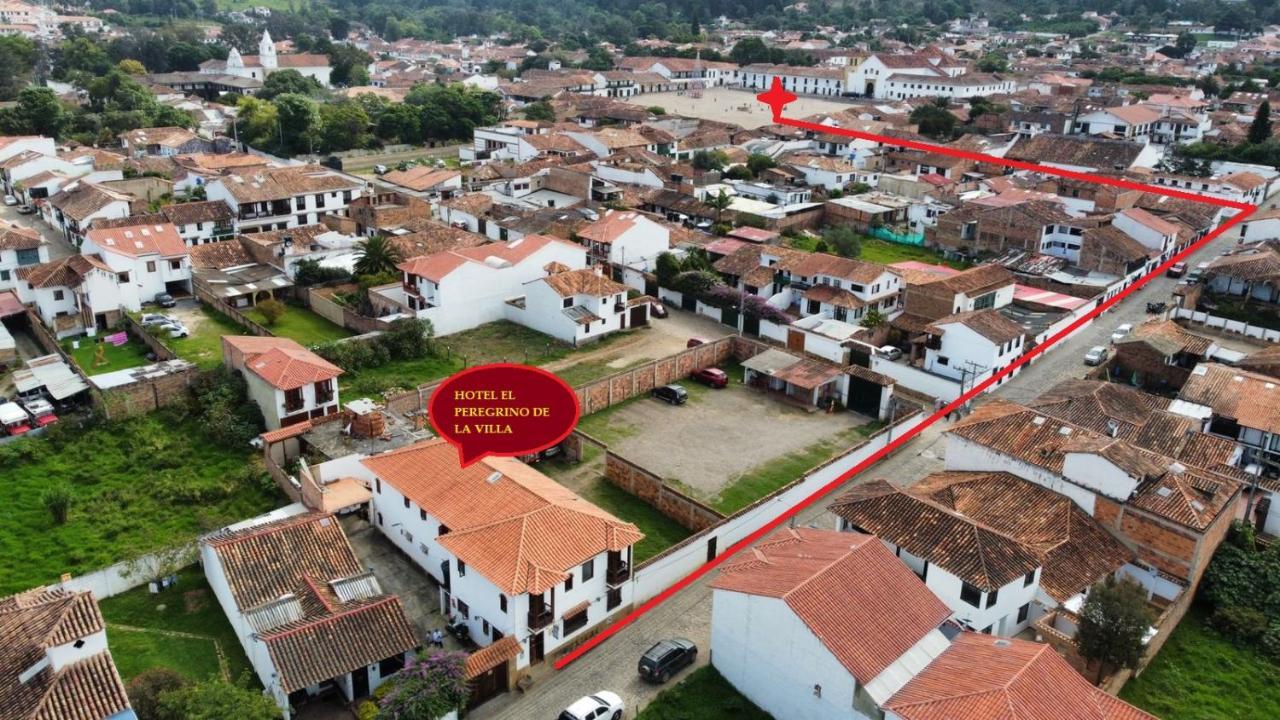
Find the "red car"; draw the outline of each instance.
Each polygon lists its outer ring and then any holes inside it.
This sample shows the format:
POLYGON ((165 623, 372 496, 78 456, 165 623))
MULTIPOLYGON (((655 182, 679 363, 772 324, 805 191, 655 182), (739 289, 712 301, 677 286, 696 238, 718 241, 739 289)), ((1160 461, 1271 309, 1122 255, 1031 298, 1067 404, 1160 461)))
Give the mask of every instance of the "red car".
POLYGON ((1169 267, 1166 272, 1166 276, 1170 278, 1180 278, 1184 276, 1187 270, 1187 265, 1183 262, 1178 262, 1169 267))
POLYGON ((706 339, 697 337, 693 337, 688 339, 686 346, 686 348, 693 348, 707 343, 706 339))
POLYGON ((727 386, 728 382, 728 376, 723 370, 716 368, 705 368, 692 373, 691 378, 696 381, 713 388, 723 388, 727 386))

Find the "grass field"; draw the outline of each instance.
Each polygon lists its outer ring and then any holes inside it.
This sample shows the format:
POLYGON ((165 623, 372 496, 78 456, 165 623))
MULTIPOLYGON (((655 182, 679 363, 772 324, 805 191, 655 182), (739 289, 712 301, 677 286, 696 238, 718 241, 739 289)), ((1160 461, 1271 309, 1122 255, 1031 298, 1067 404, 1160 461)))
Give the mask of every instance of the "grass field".
MULTIPOLYGON (((340 380, 341 391, 349 398, 378 395, 393 389, 409 389, 447 376, 464 368, 487 363, 505 362, 544 365, 579 353, 598 350, 629 335, 616 333, 583 348, 575 348, 554 338, 526 327, 506 321, 499 321, 433 340, 434 355, 426 358, 395 361, 379 367, 346 373, 340 380)), ((617 371, 610 368, 607 373, 587 362, 583 371, 576 371, 576 365, 561 372, 561 376, 584 378, 600 377, 617 371)))
POLYGON ((269 324, 259 309, 255 307, 244 311, 245 316, 270 330, 276 336, 290 338, 305 346, 312 346, 348 337, 353 333, 304 307, 290 304, 283 315, 273 324, 269 324))
POLYGON ((0 521, 0 596, 58 580, 61 573, 82 574, 155 549, 169 546, 231 522, 256 515, 278 505, 278 494, 262 472, 249 469, 250 448, 228 449, 209 441, 195 421, 174 412, 160 412, 121 422, 104 422, 81 429, 65 418, 50 435, 23 439, 0 446, 0 466, 5 482, 5 511, 0 521), (58 525, 42 500, 42 494, 54 481, 65 483, 72 496, 66 522, 58 525))
POLYGON ((1280 665, 1249 648, 1238 647, 1206 625, 1204 612, 1194 608, 1185 617, 1151 664, 1136 678, 1129 681, 1120 694, 1121 698, 1157 716, 1171 720, 1269 720, 1280 717, 1280 665))
POLYGON ((680 682, 662 692, 636 716, 636 720, 772 720, 772 716, 753 704, 718 673, 713 666, 707 665, 693 671, 680 682))
MULTIPOLYGON (((960 261, 945 259, 931 249, 922 247, 899 244, 863 235, 861 242, 861 251, 858 258, 866 261, 884 264, 911 261, 945 265, 957 269, 965 269, 971 265, 960 261)), ((819 238, 809 237, 787 238, 785 243, 794 248, 813 252, 819 238)))
POLYGON ((188 325, 192 334, 184 338, 166 338, 163 342, 181 358, 194 363, 202 369, 209 369, 219 366, 222 362, 221 336, 226 335, 242 335, 248 332, 229 318, 202 305, 199 311, 199 320, 188 325))
POLYGON ((637 565, 690 536, 691 532, 650 505, 603 479, 599 478, 579 493, 586 499, 621 519, 634 523, 646 536, 633 548, 633 562, 637 565))
POLYGON ((781 456, 755 467, 729 482, 709 504, 724 515, 730 515, 799 478, 808 470, 857 443, 880 428, 882 423, 872 422, 843 432, 808 446, 801 450, 781 456))
POLYGON ((78 337, 78 348, 73 347, 71 339, 64 340, 61 347, 72 356, 83 371, 88 375, 101 374, 146 365, 151 362, 145 357, 149 350, 146 345, 130 336, 128 342, 118 347, 106 342, 96 342, 105 336, 101 334, 95 338, 78 337), (99 347, 104 348, 105 365, 95 365, 96 352, 99 347))
POLYGON ((100 606, 108 627, 108 637, 115 661, 126 681, 146 670, 157 667, 170 668, 193 680, 204 680, 223 673, 217 651, 219 647, 226 659, 229 678, 235 680, 251 668, 233 629, 199 568, 194 566, 180 572, 177 585, 157 594, 151 594, 145 586, 101 601, 100 606))

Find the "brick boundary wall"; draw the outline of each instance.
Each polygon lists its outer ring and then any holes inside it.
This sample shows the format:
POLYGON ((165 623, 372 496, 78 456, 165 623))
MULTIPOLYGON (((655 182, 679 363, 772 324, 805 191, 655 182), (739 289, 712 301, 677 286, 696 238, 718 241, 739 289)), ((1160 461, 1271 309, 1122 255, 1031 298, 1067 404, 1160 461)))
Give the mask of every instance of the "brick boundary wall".
POLYGON ((669 485, 661 476, 634 463, 606 449, 605 453, 605 478, 612 484, 652 506, 664 515, 689 530, 696 533, 719 523, 725 518, 723 514, 669 485))
POLYGON ((195 286, 195 295, 200 302, 208 305, 213 309, 225 315, 252 333, 259 336, 273 337, 275 335, 269 329, 250 319, 239 311, 220 299, 214 296, 202 287, 195 286))
POLYGON ((173 351, 159 338, 153 335, 129 314, 122 314, 122 320, 128 333, 142 342, 154 353, 159 361, 177 359, 177 354, 173 351))

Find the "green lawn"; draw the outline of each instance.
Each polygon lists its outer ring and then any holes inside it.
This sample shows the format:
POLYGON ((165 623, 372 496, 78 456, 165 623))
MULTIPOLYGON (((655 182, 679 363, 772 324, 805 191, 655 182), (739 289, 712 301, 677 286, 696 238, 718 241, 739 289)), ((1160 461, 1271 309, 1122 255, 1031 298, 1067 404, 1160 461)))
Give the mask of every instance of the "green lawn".
POLYGON ((306 308, 297 305, 289 304, 284 314, 273 324, 267 323, 265 316, 256 307, 243 310, 245 316, 270 330, 276 336, 290 338, 308 347, 348 337, 353 333, 306 308))
POLYGON ((616 366, 611 365, 616 361, 612 357, 575 364, 556 373, 569 385, 576 387, 637 367, 651 361, 653 358, 641 358, 616 366))
POLYGON ((222 674, 216 648, 220 647, 226 658, 230 679, 237 679, 251 667, 231 626, 199 567, 193 566, 180 571, 178 584, 158 594, 151 594, 145 586, 101 601, 100 606, 108 627, 109 640, 117 666, 126 680, 150 668, 163 667, 174 669, 193 680, 202 680, 222 674), (177 633, 199 637, 181 637, 166 633, 177 633))
POLYGON ((622 519, 635 524, 646 536, 633 547, 633 561, 637 565, 690 536, 691 532, 650 505, 600 477, 579 494, 596 505, 622 519))
POLYGON ((249 333, 232 319, 203 305, 201 305, 201 320, 189 328, 193 334, 183 338, 166 338, 162 341, 181 358, 194 363, 202 369, 209 369, 219 366, 222 360, 221 336, 226 335, 241 335, 249 333))
POLYGON ((127 343, 118 347, 106 342, 96 342, 111 333, 103 333, 94 338, 82 337, 74 339, 78 342, 79 348, 72 347, 73 339, 67 339, 62 342, 63 349, 72 356, 86 375, 93 375, 147 365, 151 362, 145 357, 149 350, 145 344, 130 336, 127 343), (96 353, 99 346, 104 349, 105 364, 100 365, 96 364, 96 353))
POLYGON ((78 421, 67 418, 47 436, 24 438, 0 447, 0 475, 4 477, 5 510, 0 519, 0 596, 58 580, 61 573, 82 574, 158 548, 168 547, 199 534, 268 510, 280 504, 277 492, 263 472, 248 465, 252 448, 229 449, 209 441, 195 421, 176 412, 164 411, 120 422, 102 422, 83 429, 71 425, 78 421), (67 483, 72 499, 65 524, 56 524, 40 497, 54 480, 67 483))
POLYGON ((797 451, 773 459, 757 466, 730 481, 708 504, 726 516, 730 515, 799 478, 808 470, 856 444, 879 428, 881 423, 873 422, 865 425, 849 429, 797 451))
POLYGON ((1121 698, 1145 710, 1168 720, 1270 720, 1280 717, 1280 665, 1249 648, 1237 647, 1208 626, 1202 611, 1194 608, 1185 617, 1158 655, 1140 676, 1129 681, 1120 694, 1121 698))
POLYGON ((636 720, 772 720, 772 716, 753 704, 718 673, 713 666, 707 665, 693 671, 677 684, 662 692, 636 716, 636 720))
MULTIPOLYGON (((862 236, 859 259, 882 264, 889 264, 907 261, 915 261, 944 265, 958 269, 964 269, 971 266, 961 261, 943 259, 941 255, 931 249, 917 246, 905 245, 867 236, 862 236)), ((809 251, 814 251, 819 238, 813 237, 786 238, 786 243, 793 248, 809 251)))
MULTIPOLYGON (((466 331, 433 340, 434 355, 427 358, 395 361, 380 367, 346 373, 340 380, 341 391, 349 398, 379 395, 393 389, 409 389, 447 376, 464 368, 482 364, 504 362, 543 365, 580 353, 597 350, 628 336, 620 333, 613 334, 596 343, 576 348, 535 330, 507 321, 497 321, 466 331)), ((602 372, 591 363, 584 363, 585 369, 577 372, 577 364, 559 372, 561 376, 590 378, 591 374, 602 372)), ((609 370, 604 376, 617 370, 609 370)))

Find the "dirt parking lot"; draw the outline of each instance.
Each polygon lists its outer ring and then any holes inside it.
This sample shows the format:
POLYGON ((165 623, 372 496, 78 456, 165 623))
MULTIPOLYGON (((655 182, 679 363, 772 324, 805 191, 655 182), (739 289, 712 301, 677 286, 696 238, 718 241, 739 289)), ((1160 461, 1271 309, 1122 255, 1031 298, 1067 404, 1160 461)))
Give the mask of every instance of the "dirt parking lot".
POLYGON ((613 451, 706 500, 714 499, 726 484, 746 472, 785 455, 796 453, 870 422, 870 418, 847 411, 833 414, 807 412, 735 383, 722 390, 713 390, 685 381, 691 399, 683 406, 673 406, 645 397, 622 406, 609 415, 604 439, 613 451))

